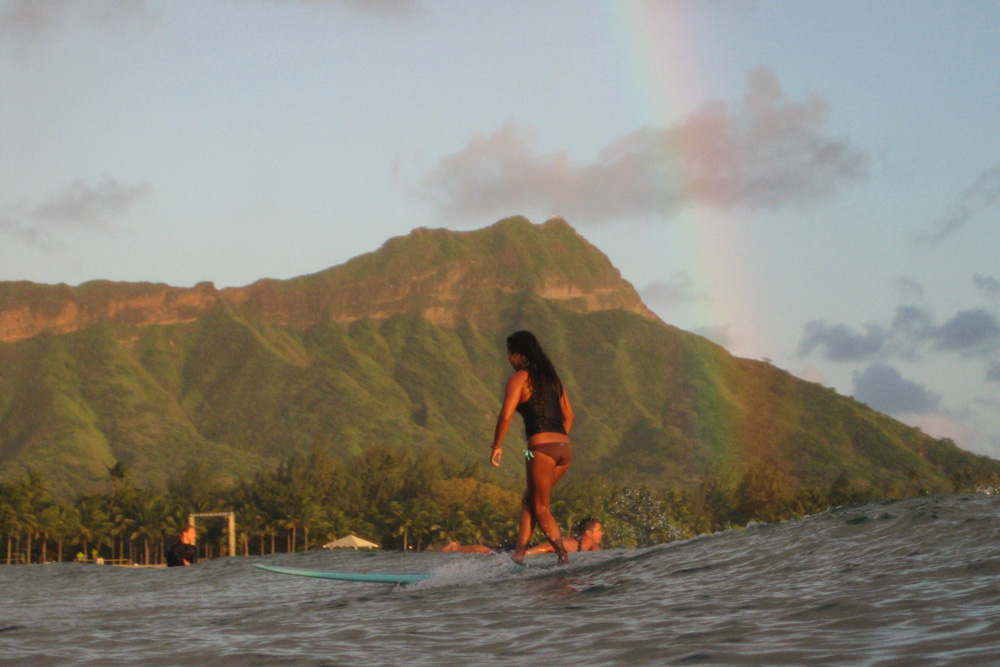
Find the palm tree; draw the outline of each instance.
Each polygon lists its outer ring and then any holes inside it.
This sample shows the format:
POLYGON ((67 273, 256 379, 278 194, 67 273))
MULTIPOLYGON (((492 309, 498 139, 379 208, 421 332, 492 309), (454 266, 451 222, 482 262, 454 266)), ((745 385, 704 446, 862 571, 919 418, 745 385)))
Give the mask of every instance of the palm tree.
POLYGON ((402 535, 403 539, 403 550, 406 551, 408 546, 408 532, 412 522, 408 512, 403 503, 396 501, 391 501, 388 507, 389 515, 389 519, 395 527, 394 535, 402 535))
POLYGON ((44 564, 47 562, 47 544, 50 536, 58 531, 58 527, 55 525, 57 520, 56 514, 58 510, 58 506, 54 505, 50 505, 42 509, 38 514, 38 532, 41 543, 39 558, 39 563, 44 564))
MULTIPOLYGON (((237 542, 242 545, 243 555, 248 556, 250 539, 255 535, 263 535, 265 518, 252 506, 245 506, 237 512, 240 519, 237 529, 237 542)), ((261 548, 264 540, 261 537, 261 548)), ((263 547, 260 554, 263 555, 263 547)))
POLYGON ((278 519, 277 526, 286 530, 286 552, 293 553, 296 551, 296 542, 298 519, 286 515, 278 519))
POLYGON ((133 519, 129 516, 124 506, 111 506, 109 509, 109 520, 110 528, 109 533, 112 540, 112 560, 124 558, 124 545, 125 539, 130 529, 135 523, 133 519))
POLYGON ((323 507, 314 497, 301 497, 299 501, 299 513, 302 521, 304 541, 303 550, 309 551, 309 537, 311 528, 316 527, 323 522, 323 507))
MULTIPOLYGON (((33 469, 28 469, 26 480, 17 485, 19 491, 15 496, 18 500, 18 511, 21 516, 20 520, 22 529, 25 533, 27 541, 26 561, 31 563, 32 539, 43 532, 39 514, 51 503, 49 496, 47 481, 41 473, 33 469)), ((43 542, 41 560, 45 561, 45 540, 43 536, 43 542)))
POLYGON ((409 539, 411 530, 417 538, 418 544, 426 537, 432 524, 431 515, 434 505, 424 498, 413 498, 403 502, 393 501, 389 503, 389 509, 390 519, 395 527, 394 535, 403 535, 403 550, 407 551, 409 547, 409 539))
POLYGON ((452 505, 447 511, 434 534, 437 539, 444 539, 455 540, 464 543, 468 543, 474 541, 475 537, 475 528, 473 523, 467 515, 462 507, 457 505, 452 505))
POLYGON ((79 527, 79 515, 75 508, 58 505, 52 505, 43 512, 42 520, 50 538, 55 539, 57 547, 56 562, 63 562, 63 547, 66 537, 78 533, 79 527))
POLYGON ((83 496, 78 499, 76 506, 79 518, 79 533, 82 544, 82 550, 87 556, 91 542, 96 544, 95 551, 99 552, 104 538, 108 534, 111 525, 104 504, 99 496, 83 496))
POLYGON ((290 532, 289 552, 295 552, 297 548, 297 532, 299 527, 303 527, 305 548, 308 549, 309 524, 316 518, 317 512, 309 488, 294 481, 290 486, 286 487, 285 493, 280 499, 281 516, 280 525, 290 532))
POLYGON ((162 537, 172 510, 166 496, 149 491, 145 491, 137 495, 130 509, 132 513, 130 540, 141 539, 143 543, 143 563, 149 565, 151 558, 151 545, 155 545, 157 538, 162 537))
POLYGON ((27 509, 27 504, 23 504, 19 512, 19 523, 26 539, 25 563, 30 564, 32 561, 33 537, 37 533, 39 524, 37 516, 27 509))
POLYGON ((0 534, 6 535, 7 539, 7 543, 6 564, 10 566, 12 557, 12 544, 14 536, 22 530, 16 505, 16 500, 13 498, 14 492, 10 487, 0 487, 0 534))

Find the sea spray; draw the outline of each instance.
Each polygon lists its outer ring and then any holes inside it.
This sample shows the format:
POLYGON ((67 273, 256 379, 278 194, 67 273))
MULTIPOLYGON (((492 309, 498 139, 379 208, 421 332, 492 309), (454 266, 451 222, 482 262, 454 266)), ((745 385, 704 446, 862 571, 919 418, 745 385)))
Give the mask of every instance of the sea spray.
POLYGON ((637 489, 625 488, 614 497, 608 507, 608 516, 604 524, 608 546, 632 548, 646 547, 687 537, 672 519, 667 503, 654 497, 650 491, 644 488, 637 489))

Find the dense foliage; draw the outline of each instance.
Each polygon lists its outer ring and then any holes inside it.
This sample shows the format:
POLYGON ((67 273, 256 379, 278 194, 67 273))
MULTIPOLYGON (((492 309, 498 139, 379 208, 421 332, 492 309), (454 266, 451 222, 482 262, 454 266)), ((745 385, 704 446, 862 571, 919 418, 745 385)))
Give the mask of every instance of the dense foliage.
MULTIPOLYGON (((158 564, 192 512, 233 511, 236 515, 237 555, 257 555, 313 549, 350 533, 377 541, 384 549, 430 549, 452 540, 465 544, 511 545, 516 538, 520 491, 444 462, 377 446, 343 462, 316 446, 304 459, 289 461, 227 484, 197 464, 186 467, 161 490, 135 485, 122 465, 111 467, 104 492, 79 496, 69 505, 53 500, 43 474, 32 471, 16 483, 0 484, 0 536, 7 548, 0 562, 15 563, 102 559, 110 563, 158 564)), ((755 522, 773 522, 819 512, 829 507, 872 498, 872 492, 840 476, 829 488, 801 488, 773 468, 759 467, 742 471, 709 469, 693 491, 617 485, 600 479, 571 478, 557 488, 552 511, 567 535, 585 517, 599 518, 605 526, 605 549, 650 546, 755 522)), ((203 557, 226 555, 228 540, 225 522, 199 521, 199 549, 203 557)), ((956 477, 952 491, 997 492, 1000 476, 977 480, 956 477)))

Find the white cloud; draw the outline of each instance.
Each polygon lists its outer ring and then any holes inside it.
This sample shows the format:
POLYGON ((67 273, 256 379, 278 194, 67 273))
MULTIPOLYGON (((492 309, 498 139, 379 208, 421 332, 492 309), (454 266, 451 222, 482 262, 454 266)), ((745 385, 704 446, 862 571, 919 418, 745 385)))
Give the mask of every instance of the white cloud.
POLYGON ((791 202, 807 202, 831 196, 840 186, 866 177, 867 156, 844 140, 824 136, 828 104, 815 94, 802 103, 788 101, 773 73, 760 66, 750 74, 748 94, 737 103, 710 102, 682 122, 666 128, 646 127, 611 141, 590 163, 574 164, 565 151, 536 154, 534 132, 511 121, 489 134, 472 136, 464 148, 445 157, 423 178, 421 196, 431 201, 443 216, 456 219, 503 216, 518 213, 558 214, 587 224, 622 218, 670 217, 678 208, 690 204, 717 206, 775 207, 791 202))
POLYGON ((978 357, 989 359, 1000 349, 1000 322, 995 314, 984 309, 962 310, 938 326, 930 310, 917 306, 899 306, 889 326, 867 323, 860 333, 842 324, 829 324, 822 320, 807 322, 798 350, 801 357, 817 352, 828 361, 849 362, 883 360, 891 358, 914 359, 929 351, 956 353, 964 357, 978 357))
POLYGON ((420 13, 422 10, 422 3, 417 0, 330 0, 335 3, 340 2, 349 8, 356 11, 381 14, 394 15, 411 15, 420 13))
POLYGON ((98 229, 106 226, 150 192, 149 185, 142 182, 130 185, 124 185, 112 177, 106 175, 96 185, 91 185, 80 179, 54 194, 47 200, 35 206, 29 206, 21 202, 7 207, 0 212, 0 232, 10 237, 31 243, 44 243, 49 233, 56 227, 72 227, 84 229, 98 229))
POLYGON ((683 303, 703 299, 704 295, 695 292, 691 276, 684 272, 679 272, 673 276, 671 281, 657 281, 647 284, 638 291, 645 304, 666 308, 670 308, 683 303))
POLYGON ((4 236, 32 244, 42 244, 41 229, 26 226, 17 220, 17 216, 7 215, 0 215, 0 236, 4 236))
POLYGON ((100 224, 110 216, 121 212, 135 201, 149 192, 149 186, 143 182, 126 187, 110 176, 104 176, 100 182, 92 186, 81 180, 77 181, 34 210, 30 216, 37 221, 52 221, 73 224, 100 224))
POLYGON ((1000 297, 1000 280, 993 276, 975 273, 973 279, 974 284, 981 293, 991 298, 996 298, 1000 297))
POLYGON ((988 365, 986 373, 986 381, 1000 383, 1000 362, 994 361, 988 365))
POLYGON ((341 6, 353 12, 391 16, 410 16, 420 14, 422 10, 422 2, 418 0, 270 0, 274 2, 284 4, 325 5, 341 6))
MULTIPOLYGON (((83 20, 99 26, 114 26, 124 20, 152 17, 153 13, 147 0, 7 0, 0 11, 0 35, 27 41, 41 39, 58 27, 83 20)), ((354 13, 401 17, 417 15, 422 12, 421 0, 269 0, 273 2, 284 4, 323 5, 340 6, 354 13)))
POLYGON ((890 414, 915 413, 920 414, 933 413, 937 411, 941 400, 939 396, 930 392, 922 385, 904 378, 896 368, 883 363, 874 363, 862 372, 855 372, 853 376, 855 398, 875 409, 890 414))
POLYGON ((0 35, 5 35, 24 40, 40 38, 56 27, 82 18, 101 25, 113 24, 119 20, 145 16, 149 14, 146 0, 10 0, 0 14, 0 35))
POLYGON ((962 228, 972 219, 984 211, 995 206, 1000 203, 1000 165, 981 173, 972 185, 959 195, 952 204, 949 210, 936 224, 934 231, 922 233, 917 240, 926 243, 938 243, 962 228))
POLYGON ((897 289, 904 300, 918 300, 924 297, 924 288, 919 282, 913 279, 905 277, 899 277, 895 279, 897 289))
POLYGON ((831 361, 845 362, 870 360, 881 356, 891 338, 891 332, 883 327, 866 324, 864 333, 856 333, 843 324, 829 325, 824 321, 813 321, 806 324, 804 336, 799 346, 799 355, 807 356, 817 349, 822 348, 824 357, 831 361))
POLYGON ((981 309, 961 311, 946 322, 936 331, 934 344, 937 349, 960 352, 965 355, 974 355, 992 352, 1000 346, 1000 324, 993 314, 981 309))

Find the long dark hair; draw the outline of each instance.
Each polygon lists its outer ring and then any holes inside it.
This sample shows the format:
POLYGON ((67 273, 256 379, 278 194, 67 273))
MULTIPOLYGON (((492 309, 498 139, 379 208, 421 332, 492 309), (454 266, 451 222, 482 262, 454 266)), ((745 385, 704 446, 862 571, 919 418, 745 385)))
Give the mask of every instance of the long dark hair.
POLYGON ((506 340, 508 353, 521 355, 524 359, 523 369, 527 371, 533 393, 537 391, 540 398, 548 390, 555 392, 556 396, 561 396, 563 392, 563 385, 552 363, 532 333, 525 330, 513 332, 506 340))

